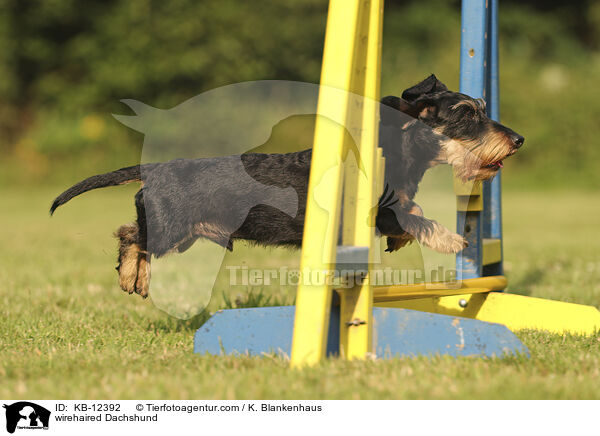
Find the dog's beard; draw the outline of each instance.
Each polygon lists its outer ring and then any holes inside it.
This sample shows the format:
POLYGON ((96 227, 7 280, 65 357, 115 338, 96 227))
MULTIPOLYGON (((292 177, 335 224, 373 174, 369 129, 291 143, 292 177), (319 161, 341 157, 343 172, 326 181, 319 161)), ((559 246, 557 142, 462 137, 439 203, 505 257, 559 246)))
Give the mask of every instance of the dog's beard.
POLYGON ((442 142, 442 155, 444 160, 449 164, 453 166, 456 176, 463 181, 474 180, 486 180, 494 177, 502 166, 502 161, 514 153, 513 149, 510 145, 508 138, 504 134, 493 131, 488 133, 480 140, 448 139, 442 142))

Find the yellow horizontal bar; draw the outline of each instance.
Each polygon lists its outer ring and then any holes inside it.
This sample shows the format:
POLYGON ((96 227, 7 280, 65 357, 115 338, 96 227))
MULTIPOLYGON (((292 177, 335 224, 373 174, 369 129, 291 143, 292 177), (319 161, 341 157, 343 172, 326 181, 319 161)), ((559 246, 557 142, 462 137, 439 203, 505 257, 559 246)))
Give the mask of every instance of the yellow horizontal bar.
POLYGON ((504 290, 507 286, 508 282, 505 276, 497 275, 499 276, 489 276, 462 280, 462 284, 463 288, 472 288, 483 287, 487 288, 491 291, 497 291, 504 290))
POLYGON ((483 238, 482 241, 483 248, 482 253, 482 264, 487 265, 499 262, 502 260, 502 245, 500 239, 483 238))
MULTIPOLYGON (((435 297, 452 296, 450 295, 464 294, 465 290, 464 288, 449 289, 440 289, 428 288, 418 289, 415 284, 415 289, 403 289, 402 291, 398 291, 396 286, 385 287, 384 289, 375 288, 374 297, 374 303, 399 301, 411 299, 419 299, 435 297)), ((487 293, 491 291, 486 288, 470 288, 467 290, 471 293, 487 293)))
POLYGON ((434 282, 404 285, 378 286, 374 286, 374 298, 376 302, 388 301, 451 295, 464 294, 467 289, 471 293, 478 293, 503 290, 507 285, 507 279, 503 276, 490 276, 463 280, 460 282, 434 282))
POLYGON ((561 334, 567 332, 585 335, 595 334, 600 328, 600 311, 595 307, 500 292, 458 295, 436 298, 427 298, 377 303, 378 307, 395 307, 468 318, 503 324, 512 330, 532 329, 542 330, 561 334))

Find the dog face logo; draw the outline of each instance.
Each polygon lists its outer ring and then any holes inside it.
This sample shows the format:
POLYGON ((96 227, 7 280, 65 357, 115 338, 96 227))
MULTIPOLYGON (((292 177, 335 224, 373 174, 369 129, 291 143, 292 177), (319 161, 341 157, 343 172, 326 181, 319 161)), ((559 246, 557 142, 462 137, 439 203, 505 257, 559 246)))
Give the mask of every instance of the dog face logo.
POLYGON ((48 429, 50 416, 51 412, 43 407, 31 402, 22 401, 7 405, 2 405, 6 410, 6 429, 8 433, 14 433, 16 429, 48 429))

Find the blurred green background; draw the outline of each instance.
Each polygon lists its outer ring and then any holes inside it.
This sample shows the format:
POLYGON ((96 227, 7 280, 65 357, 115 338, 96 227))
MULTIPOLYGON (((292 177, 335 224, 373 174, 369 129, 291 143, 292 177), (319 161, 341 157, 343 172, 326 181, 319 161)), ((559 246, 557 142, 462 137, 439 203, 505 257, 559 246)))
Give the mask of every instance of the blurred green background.
MULTIPOLYGON (((70 183, 95 172, 106 171, 138 162, 144 136, 118 123, 110 113, 132 114, 119 100, 129 97, 160 108, 170 108, 189 98, 216 87, 248 80, 275 79, 318 82, 327 8, 326 0, 253 1, 227 0, 172 0, 167 2, 151 0, 0 0, 0 186, 47 183, 70 183)), ((590 188, 599 186, 600 88, 596 85, 600 74, 600 2, 596 0, 576 1, 504 0, 500 2, 501 120, 526 137, 526 146, 517 157, 506 162, 505 187, 552 188, 590 188)), ((396 94, 433 72, 452 89, 458 88, 460 28, 460 2, 440 0, 387 0, 384 27, 382 94, 396 94)))

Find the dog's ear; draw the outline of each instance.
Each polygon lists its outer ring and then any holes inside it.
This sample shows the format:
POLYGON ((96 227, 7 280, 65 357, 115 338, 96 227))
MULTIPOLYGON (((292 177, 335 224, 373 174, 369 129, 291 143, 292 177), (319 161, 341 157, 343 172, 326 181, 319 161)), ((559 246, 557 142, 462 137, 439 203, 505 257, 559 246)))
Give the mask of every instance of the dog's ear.
POLYGON ((393 96, 386 96, 381 99, 380 117, 383 124, 393 124, 397 122, 397 111, 400 111, 414 118, 418 118, 419 112, 418 107, 410 103, 399 97, 393 96), (392 111, 386 108, 389 107, 395 109, 396 111, 392 111))
POLYGON ((436 115, 437 107, 433 101, 426 98, 411 103, 401 98, 393 96, 387 96, 381 99, 380 117, 383 124, 394 124, 398 122, 398 115, 397 110, 414 118, 423 119, 436 115), (397 111, 391 111, 385 107, 391 107, 397 111))
POLYGON ((429 98, 425 97, 417 100, 412 104, 418 109, 418 114, 417 118, 422 121, 432 120, 437 117, 438 113, 438 106, 435 101, 429 98))
POLYGON ((449 89, 442 82, 438 80, 436 76, 433 74, 419 83, 405 90, 402 95, 402 98, 408 102, 412 102, 421 96, 438 92, 446 91, 449 89))

